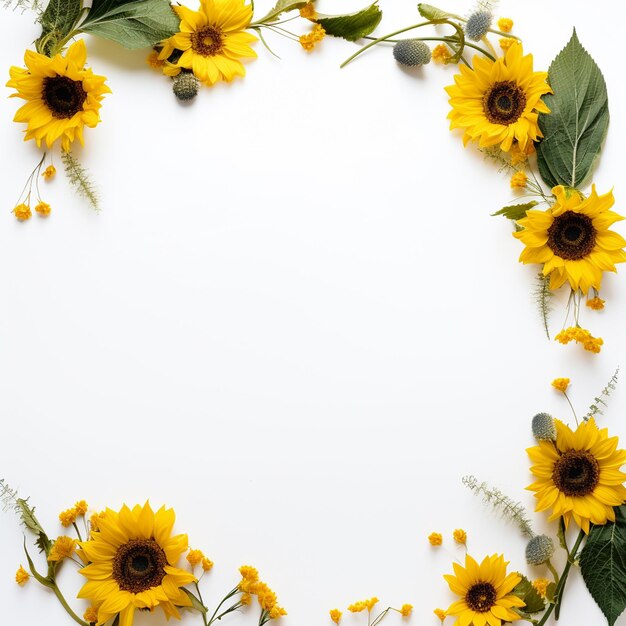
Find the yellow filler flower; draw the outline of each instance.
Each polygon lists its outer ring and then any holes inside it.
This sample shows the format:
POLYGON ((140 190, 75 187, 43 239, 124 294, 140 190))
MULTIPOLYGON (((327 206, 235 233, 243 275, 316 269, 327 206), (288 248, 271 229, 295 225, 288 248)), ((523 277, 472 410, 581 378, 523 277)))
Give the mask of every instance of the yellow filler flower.
POLYGON ((507 50, 505 55, 494 61, 478 57, 474 58, 474 70, 460 64, 460 74, 455 75, 455 85, 446 87, 452 109, 448 115, 451 129, 461 128, 465 130, 463 141, 466 146, 469 141, 478 141, 480 147, 499 146, 504 151, 510 151, 515 141, 525 151, 529 142, 535 142, 542 136, 538 124, 538 113, 550 113, 540 97, 552 91, 546 82, 547 72, 534 72, 532 55, 523 56, 522 45, 516 43, 507 50))
POLYGON ((526 606, 522 599, 510 593, 521 580, 521 576, 516 573, 507 574, 506 569, 507 563, 502 555, 487 556, 480 564, 467 554, 464 567, 457 563, 453 563, 454 575, 445 575, 444 577, 453 593, 462 597, 451 605, 444 614, 456 617, 455 625, 462 626, 499 626, 504 622, 512 622, 522 618, 512 609, 526 606))
POLYGON ((526 246, 518 259, 525 264, 535 263, 543 264, 542 274, 550 277, 550 289, 557 289, 568 281, 573 291, 580 290, 585 295, 591 288, 600 289, 603 271, 616 271, 615 264, 626 261, 626 253, 623 249, 626 241, 622 236, 610 230, 609 226, 625 218, 610 210, 614 203, 613 191, 598 196, 594 185, 588 198, 584 199, 578 191, 558 186, 551 191, 556 198, 555 204, 545 211, 529 210, 524 218, 518 221, 523 230, 513 234, 526 246))
POLYGON ((175 49, 183 52, 176 63, 176 67, 191 70, 198 79, 210 86, 221 80, 229 82, 236 76, 245 76, 245 69, 239 59, 245 57, 256 58, 256 52, 248 45, 258 39, 246 31, 252 18, 252 7, 241 0, 200 0, 200 11, 194 11, 184 6, 173 6, 181 20, 180 32, 166 41, 159 55, 160 59, 168 59, 175 49))
POLYGON ((181 555, 188 550, 187 535, 171 535, 175 519, 174 510, 162 507, 155 514, 148 503, 143 506, 138 505, 131 509, 125 505, 118 513, 108 508, 104 517, 99 517, 97 531, 92 531, 90 540, 79 544, 89 564, 80 571, 88 580, 79 592, 78 597, 90 600, 98 609, 98 624, 103 624, 116 615, 120 615, 119 626, 132 626, 135 609, 151 610, 160 605, 166 616, 180 618, 178 607, 191 606, 191 602, 181 587, 197 580, 192 574, 175 566, 181 555))
POLYGON ((542 441, 527 451, 532 463, 531 471, 538 480, 526 488, 534 492, 537 500, 536 509, 539 513, 551 508, 550 521, 562 517, 567 527, 572 516, 583 531, 589 533, 590 523, 602 525, 615 520, 614 507, 626 502, 626 489, 623 485, 626 475, 620 468, 626 461, 626 451, 617 449, 618 437, 608 437, 607 429, 598 429, 593 417, 573 431, 559 420, 555 420, 556 432, 556 442, 542 441))
POLYGON ((40 148, 43 142, 49 149, 59 139, 64 151, 69 151, 73 141, 77 139, 83 144, 83 126, 94 127, 100 122, 99 112, 102 98, 111 91, 105 83, 106 77, 94 75, 92 70, 85 68, 87 51, 83 40, 79 40, 69 47, 65 56, 58 54, 51 58, 29 50, 25 52, 24 60, 27 68, 11 67, 9 80, 7 86, 18 91, 10 97, 18 97, 27 101, 16 113, 14 121, 28 124, 24 141, 34 139, 40 148))

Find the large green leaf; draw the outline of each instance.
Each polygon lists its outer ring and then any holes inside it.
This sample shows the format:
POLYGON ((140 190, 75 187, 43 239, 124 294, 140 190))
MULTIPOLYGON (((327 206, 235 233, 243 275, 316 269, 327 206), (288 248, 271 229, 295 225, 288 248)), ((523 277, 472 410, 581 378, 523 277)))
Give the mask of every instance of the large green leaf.
POLYGON ((370 34, 378 25, 382 18, 382 12, 376 2, 366 8, 355 13, 335 16, 321 16, 315 21, 323 27, 327 34, 345 39, 349 41, 355 41, 370 34))
POLYGON ((62 41, 74 28, 81 14, 81 0, 50 0, 45 10, 39 18, 42 28, 42 33, 36 43, 37 50, 44 54, 51 54, 58 42, 62 41))
POLYGON ((177 32, 180 24, 180 20, 172 8, 168 0, 93 0, 93 5, 81 27, 82 31, 114 41, 129 49, 135 49, 149 47, 171 36, 177 32))
POLYGON ((602 526, 593 526, 581 554, 580 561, 582 576, 592 596, 597 603, 607 619, 609 626, 613 625, 626 607, 626 504, 615 509, 616 521, 602 526))
POLYGON ((537 148, 539 169, 544 181, 551 187, 559 184, 580 188, 588 181, 606 135, 609 121, 608 99, 605 81, 596 63, 580 43, 575 31, 570 40, 549 67, 549 82, 554 92, 543 97, 552 113, 539 115, 539 126, 544 136, 537 148))

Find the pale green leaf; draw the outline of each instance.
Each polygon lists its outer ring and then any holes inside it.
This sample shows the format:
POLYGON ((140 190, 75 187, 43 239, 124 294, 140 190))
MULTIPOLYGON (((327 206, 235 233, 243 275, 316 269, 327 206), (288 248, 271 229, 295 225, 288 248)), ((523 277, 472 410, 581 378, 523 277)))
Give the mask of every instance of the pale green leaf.
POLYGON ((524 576, 518 573, 522 579, 516 586, 511 593, 524 601, 526 607, 523 607, 523 611, 528 614, 538 613, 545 609, 545 603, 530 581, 524 576))
POLYGON ((370 34, 378 25, 382 18, 382 12, 376 2, 365 9, 355 13, 335 16, 321 16, 315 21, 323 27, 327 34, 345 39, 349 41, 355 41, 370 34))
POLYGON ((437 21, 456 17, 456 16, 443 10, 428 4, 422 3, 418 3, 418 10, 420 15, 429 20, 437 21))
POLYGON ((531 201, 531 202, 520 204, 506 206, 491 215, 494 216, 503 216, 509 219, 516 221, 521 219, 525 217, 528 210, 532 208, 539 203, 535 201, 531 201))
POLYGON ((309 0, 278 0, 275 6, 270 10, 268 14, 261 19, 255 22, 255 24, 260 24, 275 22, 283 13, 302 8, 309 0))

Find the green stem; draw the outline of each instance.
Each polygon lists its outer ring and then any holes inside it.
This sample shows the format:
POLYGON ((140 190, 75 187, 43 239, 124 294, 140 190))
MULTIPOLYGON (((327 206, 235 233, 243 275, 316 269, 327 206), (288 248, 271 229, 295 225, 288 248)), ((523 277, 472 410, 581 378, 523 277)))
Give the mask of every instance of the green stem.
MULTIPOLYGON (((204 603, 198 583, 199 582, 195 582, 194 584, 197 592, 199 601, 204 607, 206 610, 206 606, 204 603)), ((206 612, 202 612, 202 617, 204 624, 204 626, 208 626, 207 618, 206 616, 206 612)))
POLYGON ((560 576, 549 559, 546 563, 546 564, 554 579, 555 584, 559 584, 560 576))
POLYGON ((572 565, 574 564, 578 550, 585 536, 584 530, 581 530, 572 549, 568 554, 568 558, 560 580, 555 591, 554 601, 555 613, 555 620, 558 620, 560 611, 561 602, 567 579, 572 565))
POLYGON ((82 626, 89 626, 89 624, 80 618, 71 608, 68 604, 60 590, 55 583, 52 588, 59 601, 63 607, 72 619, 76 622, 82 626))

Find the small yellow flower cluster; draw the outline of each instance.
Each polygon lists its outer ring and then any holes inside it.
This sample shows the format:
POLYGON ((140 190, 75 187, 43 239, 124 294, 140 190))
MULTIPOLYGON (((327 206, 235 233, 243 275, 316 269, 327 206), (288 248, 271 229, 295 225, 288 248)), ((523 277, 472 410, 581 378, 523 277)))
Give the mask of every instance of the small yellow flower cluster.
POLYGON ((149 67, 157 71, 161 72, 167 63, 164 59, 160 59, 160 53, 156 50, 151 51, 146 59, 146 62, 149 67))
POLYGON ((84 620, 90 624, 95 624, 98 620, 98 611, 96 607, 90 606, 85 612, 83 616, 84 620))
POLYGON ((575 341, 582 344, 585 350, 595 353, 599 353, 604 342, 603 342, 602 338, 594 338, 589 331, 580 327, 570 327, 563 330, 556 335, 555 340, 565 345, 572 341, 575 341))
POLYGON ((503 32, 508 33, 512 30, 514 23, 512 19, 503 17, 498 20, 497 25, 498 23, 498 28, 503 32))
POLYGON ((605 307, 605 300, 602 299, 597 296, 596 297, 586 301, 586 306, 592 309, 593 310, 603 310, 605 307))
POLYGON ((23 203, 16 206, 13 210, 15 217, 20 221, 26 221, 32 217, 32 212, 29 205, 23 203))
POLYGON ((431 546, 438 546, 442 545, 443 541, 443 537, 442 537, 441 533, 433 532, 428 536, 428 540, 431 546))
POLYGON ((314 19, 318 16, 314 6, 313 2, 309 2, 299 9, 300 16, 306 19, 314 19))
POLYGON ((366 600, 356 602, 348 606, 347 608, 350 612, 357 613, 366 610, 370 613, 374 607, 379 601, 378 597, 373 597, 366 600))
POLYGON ((467 541, 467 534, 465 530, 461 529, 455 529, 453 533, 453 537, 456 543, 465 545, 467 541))
POLYGON ((76 541, 70 537, 66 536, 59 536, 54 543, 48 555, 48 561, 53 562, 61 561, 72 556, 76 548, 76 541))
POLYGON ((29 579, 30 578, 30 574, 24 569, 22 565, 21 564, 15 575, 15 579, 16 583, 20 585, 24 585, 29 579))
POLYGON ((44 180, 48 181, 54 177, 56 173, 56 169, 54 165, 49 165, 43 172, 41 175, 44 179, 44 180))
POLYGON ((242 579, 238 586, 242 593, 241 604, 249 604, 252 595, 256 595, 260 606, 270 619, 276 619, 287 614, 285 609, 279 606, 277 596, 266 583, 260 581, 258 571, 253 566, 243 566, 239 568, 242 579))
MULTIPOLYGON (((18 201, 18 203, 12 211, 18 221, 28 221, 33 215, 30 204, 33 181, 33 177, 40 172, 43 162, 43 158, 31 175, 27 184, 30 190, 26 194, 25 198, 23 202, 18 201)), ((37 214, 43 217, 49 216, 51 212, 51 206, 47 203, 39 199, 34 208, 37 214)), ((48 181, 54 177, 56 173, 56 168, 52 165, 48 165, 41 174, 44 180, 48 181)))
POLYGON ((448 46, 444 44, 438 44, 432 51, 432 58, 434 62, 443 64, 447 64, 450 60, 452 56, 451 52, 448 46))
POLYGON ((339 609, 336 608, 331 610, 330 609, 329 614, 331 619, 335 624, 339 624, 340 621, 343 614, 339 609))
POLYGON ((413 609, 413 605, 409 604, 403 604, 399 610, 399 611, 403 617, 407 617, 411 615, 413 609))
POLYGON ((99 529, 99 521, 106 517, 106 511, 102 511, 98 513, 96 512, 91 515, 89 520, 90 522, 90 527, 92 532, 97 532, 99 529))
POLYGON ((445 611, 439 608, 436 608, 433 612, 442 622, 445 620, 446 616, 447 615, 445 611))
POLYGON ((201 565, 204 572, 210 571, 213 567, 214 563, 209 559, 205 557, 202 551, 197 549, 195 550, 190 550, 186 557, 187 561, 191 564, 192 568, 201 565))
POLYGON ((511 46, 517 42, 517 40, 513 38, 507 37, 508 38, 503 38, 499 39, 499 44, 501 48, 503 51, 507 51, 511 46))
POLYGON ((551 385, 560 392, 565 393, 568 387, 570 382, 570 378, 557 378, 552 381, 551 385))
POLYGON ((318 43, 322 41, 326 34, 324 28, 319 24, 315 24, 310 32, 299 37, 299 41, 302 47, 307 51, 312 51, 318 43))
POLYGON ((527 176, 524 172, 521 171, 514 173, 510 180, 510 187, 514 189, 521 189, 525 187, 527 182, 527 176))
POLYGON ((75 503, 74 507, 64 511, 59 514, 59 519, 61 523, 64 527, 68 527, 76 522, 77 517, 85 515, 88 509, 88 506, 85 500, 82 500, 75 503))
POLYGON ((546 598, 547 588, 550 583, 549 579, 543 578, 537 578, 532 584, 534 588, 541 597, 546 598))
POLYGON ((534 143, 529 141, 525 149, 521 148, 518 142, 514 142, 510 150, 511 164, 515 166, 519 164, 527 162, 529 156, 535 152, 534 143))

